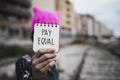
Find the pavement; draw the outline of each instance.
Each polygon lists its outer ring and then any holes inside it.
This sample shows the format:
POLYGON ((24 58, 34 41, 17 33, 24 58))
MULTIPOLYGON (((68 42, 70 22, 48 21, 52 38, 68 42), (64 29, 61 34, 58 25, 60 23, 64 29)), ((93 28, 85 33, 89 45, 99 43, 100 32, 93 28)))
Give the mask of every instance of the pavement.
MULTIPOLYGON (((60 68, 64 71, 60 73, 60 80, 120 80, 120 58, 115 55, 112 53, 104 49, 99 48, 88 45, 80 44, 76 44, 72 45, 69 45, 61 48, 60 51, 57 55, 57 63, 58 61, 60 68), (86 53, 86 57, 85 55, 86 53)), ((15 74, 15 66, 14 62, 2 67, 1 65, 0 69, 0 75, 5 74, 7 74, 9 76, 14 76, 15 74)))
POLYGON ((65 71, 61 73, 60 74, 60 80, 71 80, 75 79, 76 76, 78 71, 79 64, 81 63, 83 56, 85 52, 89 47, 90 46, 84 45, 71 45, 64 47, 60 49, 60 51, 57 55, 57 60, 61 69, 65 71))
POLYGON ((103 49, 98 48, 94 48, 94 47, 90 49, 87 56, 85 60, 85 63, 83 68, 81 74, 79 74, 79 79, 77 80, 120 80, 120 58, 117 56, 113 54, 115 53, 110 54, 112 53, 108 51, 103 49))
POLYGON ((120 58, 112 53, 104 49, 99 48, 91 46, 85 45, 70 45, 68 46, 67 46, 61 49, 59 53, 58 52, 58 56, 57 58, 60 68, 64 70, 64 72, 60 73, 60 80, 120 80, 120 58), (84 54, 86 54, 85 58, 84 55, 84 54))
POLYGON ((8 65, 0 68, 0 76, 7 75, 5 76, 11 77, 15 76, 15 65, 16 64, 12 63, 8 65))

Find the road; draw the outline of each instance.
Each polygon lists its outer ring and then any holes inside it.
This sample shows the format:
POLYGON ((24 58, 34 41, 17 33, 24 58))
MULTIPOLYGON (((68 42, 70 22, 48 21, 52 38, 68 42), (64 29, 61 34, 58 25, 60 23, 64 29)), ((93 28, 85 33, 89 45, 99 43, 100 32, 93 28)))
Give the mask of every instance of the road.
POLYGON ((86 57, 84 66, 82 70, 81 74, 79 74, 79 79, 77 80, 120 80, 120 58, 113 54, 110 54, 112 53, 103 49, 97 48, 91 48, 88 53, 87 57, 86 57))
MULTIPOLYGON (((112 53, 104 49, 99 48, 88 45, 80 44, 75 44, 73 45, 69 45, 61 48, 59 53, 57 55, 57 59, 56 57, 58 64, 59 62, 60 69, 64 70, 60 74, 60 80, 120 80, 120 58, 115 55, 112 53)), ((7 74, 9 76, 13 76, 15 73, 15 67, 14 63, 10 63, 10 65, 5 65, 0 67, 0 75, 5 74, 7 74)))
POLYGON ((72 45, 65 47, 62 49, 61 50, 58 57, 58 62, 59 62, 61 67, 64 71, 64 72, 60 74, 60 80, 120 80, 120 58, 115 55, 112 53, 104 49, 98 48, 92 46, 84 45, 72 45))
POLYGON ((58 55, 57 58, 57 60, 60 66, 60 68, 64 70, 64 72, 60 74, 60 80, 74 80, 75 79, 78 72, 79 66, 79 65, 81 62, 83 58, 84 54, 89 47, 90 46, 84 45, 71 45, 64 47, 61 49, 60 48, 60 52, 56 55, 58 55))

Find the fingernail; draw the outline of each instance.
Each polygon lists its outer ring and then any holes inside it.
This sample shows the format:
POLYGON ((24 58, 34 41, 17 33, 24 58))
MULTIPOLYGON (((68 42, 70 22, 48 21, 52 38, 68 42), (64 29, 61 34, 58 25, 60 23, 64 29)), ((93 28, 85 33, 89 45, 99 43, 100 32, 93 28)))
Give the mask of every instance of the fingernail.
POLYGON ((55 61, 56 63, 56 58, 55 61))
POLYGON ((56 57, 55 53, 54 56, 56 57))
POLYGON ((53 48, 52 51, 55 51, 53 48))

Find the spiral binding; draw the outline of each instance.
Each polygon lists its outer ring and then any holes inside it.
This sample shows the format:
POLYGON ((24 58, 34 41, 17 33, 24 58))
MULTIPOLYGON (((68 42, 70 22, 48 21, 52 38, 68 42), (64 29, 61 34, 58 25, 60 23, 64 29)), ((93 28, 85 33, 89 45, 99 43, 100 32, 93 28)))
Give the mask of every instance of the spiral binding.
POLYGON ((36 26, 43 26, 47 27, 45 26, 50 27, 58 27, 58 25, 56 24, 50 24, 42 23, 44 24, 38 23, 36 23, 36 26))

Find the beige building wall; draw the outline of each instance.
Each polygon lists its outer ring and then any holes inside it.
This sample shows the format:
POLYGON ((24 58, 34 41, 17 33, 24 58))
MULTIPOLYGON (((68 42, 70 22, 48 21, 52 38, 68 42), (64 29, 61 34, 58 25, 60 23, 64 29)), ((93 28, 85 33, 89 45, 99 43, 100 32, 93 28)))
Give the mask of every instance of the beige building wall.
POLYGON ((56 0, 56 5, 57 3, 56 7, 58 11, 59 10, 61 13, 61 20, 62 28, 67 29, 71 29, 75 27, 75 15, 72 3, 71 4, 70 0, 56 0))
POLYGON ((37 7, 44 10, 55 11, 56 9, 56 0, 32 0, 32 7, 36 6, 37 7))

